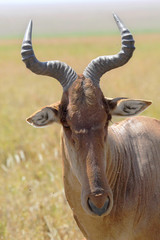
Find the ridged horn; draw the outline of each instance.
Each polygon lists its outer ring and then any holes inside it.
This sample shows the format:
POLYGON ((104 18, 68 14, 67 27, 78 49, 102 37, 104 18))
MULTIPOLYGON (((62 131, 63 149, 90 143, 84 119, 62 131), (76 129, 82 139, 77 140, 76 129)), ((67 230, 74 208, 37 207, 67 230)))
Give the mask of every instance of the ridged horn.
POLYGON ((40 75, 46 75, 54 78, 58 80, 62 86, 64 91, 66 91, 72 84, 77 78, 77 75, 75 71, 70 67, 66 64, 62 62, 55 60, 57 61, 53 61, 41 62, 36 59, 32 46, 32 23, 31 19, 26 30, 23 42, 21 51, 22 59, 25 63, 27 68, 28 68, 33 72, 40 75))
POLYGON ((86 78, 91 78, 94 83, 98 85, 99 85, 99 82, 102 75, 108 71, 113 70, 111 69, 117 68, 127 63, 132 56, 133 52, 135 49, 134 45, 134 41, 133 37, 130 32, 124 25, 121 20, 120 20, 116 14, 113 14, 113 16, 120 31, 121 35, 122 42, 122 46, 120 51, 118 54, 114 55, 105 56, 101 56, 91 61, 89 65, 86 68, 83 73, 86 78))

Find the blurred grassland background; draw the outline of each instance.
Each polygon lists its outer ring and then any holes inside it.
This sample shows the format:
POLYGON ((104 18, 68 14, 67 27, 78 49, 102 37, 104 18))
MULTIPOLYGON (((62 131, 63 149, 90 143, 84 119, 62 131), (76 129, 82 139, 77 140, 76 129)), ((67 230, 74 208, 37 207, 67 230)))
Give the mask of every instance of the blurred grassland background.
MULTIPOLYGON (((11 6, 1 5, 0 26, 0 129, 0 240, 68 240, 72 239, 81 240, 82 236, 75 223, 65 198, 63 189, 60 144, 60 126, 55 124, 47 128, 37 129, 31 127, 24 121, 28 116, 41 107, 60 100, 62 93, 62 89, 57 80, 48 77, 35 75, 27 69, 21 61, 20 50, 24 31, 29 19, 34 17, 33 42, 34 48, 37 58, 42 61, 57 59, 65 62, 74 68, 77 73, 82 73, 84 69, 92 59, 100 55, 117 53, 121 47, 120 36, 111 15, 112 6, 105 1, 98 5, 94 2, 94 8, 84 4, 80 5, 64 3, 62 12, 59 4, 48 5, 48 20, 42 21, 47 14, 47 5, 15 5, 11 6), (61 25, 53 30, 55 23, 52 19, 52 12, 56 14, 57 21, 61 25), (75 23, 68 29, 68 24, 74 21, 74 16, 79 20, 75 23), (79 24, 85 20, 87 24, 83 25, 79 24), (105 11, 103 3, 106 9, 106 15, 101 14, 105 11), (63 19, 61 13, 66 13, 63 19), (16 23, 15 30, 12 24, 16 23), (78 18, 75 12, 77 8, 78 18), (95 23, 98 18, 99 24, 95 23)), ((135 5, 134 1, 125 1, 124 8, 118 1, 119 5, 114 4, 117 12, 134 35, 136 46, 136 50, 132 59, 126 65, 105 74, 101 80, 101 87, 106 97, 126 97, 152 100, 153 104, 142 114, 144 115, 160 119, 160 79, 160 30, 157 24, 158 16, 157 17, 158 5, 153 4, 152 8, 144 8, 142 13, 138 12, 142 9, 144 1, 140 1, 140 5, 135 5), (151 22, 148 26, 145 21, 151 22)), ((121 120, 113 117, 113 122, 121 120)))

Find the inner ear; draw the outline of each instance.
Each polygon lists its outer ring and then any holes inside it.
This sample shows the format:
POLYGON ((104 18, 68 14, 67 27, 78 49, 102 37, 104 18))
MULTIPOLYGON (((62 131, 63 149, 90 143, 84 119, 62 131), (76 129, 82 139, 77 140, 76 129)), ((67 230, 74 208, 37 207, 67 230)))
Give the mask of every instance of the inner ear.
POLYGON ((105 101, 106 101, 109 107, 109 111, 112 112, 114 108, 115 109, 117 105, 117 104, 120 100, 124 100, 129 98, 121 97, 113 98, 109 98, 105 97, 105 101))
POLYGON ((27 122, 33 126, 36 127, 44 127, 49 125, 55 122, 59 122, 59 116, 57 107, 55 108, 52 106, 47 106, 39 110, 33 114, 28 118, 27 117, 27 122))
POLYGON ((106 99, 106 101, 108 101, 109 106, 111 114, 113 115, 122 116, 133 116, 138 114, 145 110, 148 106, 150 106, 152 102, 150 101, 136 99, 120 98, 115 98, 113 99, 106 99))

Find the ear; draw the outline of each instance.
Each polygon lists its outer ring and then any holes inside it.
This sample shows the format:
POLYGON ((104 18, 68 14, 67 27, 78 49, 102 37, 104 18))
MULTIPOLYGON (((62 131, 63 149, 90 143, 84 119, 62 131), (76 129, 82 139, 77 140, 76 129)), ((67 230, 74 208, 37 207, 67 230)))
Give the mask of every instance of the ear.
POLYGON ((110 106, 111 115, 124 116, 131 116, 136 115, 143 111, 149 106, 153 103, 151 101, 139 100, 123 98, 116 98, 114 99, 106 99, 108 100, 109 108, 110 106))
POLYGON ((28 123, 35 127, 39 128, 47 126, 55 122, 60 122, 59 117, 59 103, 56 104, 44 107, 33 114, 28 118, 26 119, 28 123))

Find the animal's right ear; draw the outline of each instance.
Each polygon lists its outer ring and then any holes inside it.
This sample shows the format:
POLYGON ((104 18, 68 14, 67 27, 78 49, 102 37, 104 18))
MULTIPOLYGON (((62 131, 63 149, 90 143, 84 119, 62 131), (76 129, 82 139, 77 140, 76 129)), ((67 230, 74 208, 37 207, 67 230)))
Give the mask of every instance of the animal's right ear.
POLYGON ((59 103, 56 104, 47 106, 42 108, 30 116, 30 117, 26 119, 28 123, 35 127, 39 128, 47 126, 55 122, 60 123, 59 114, 59 103))

